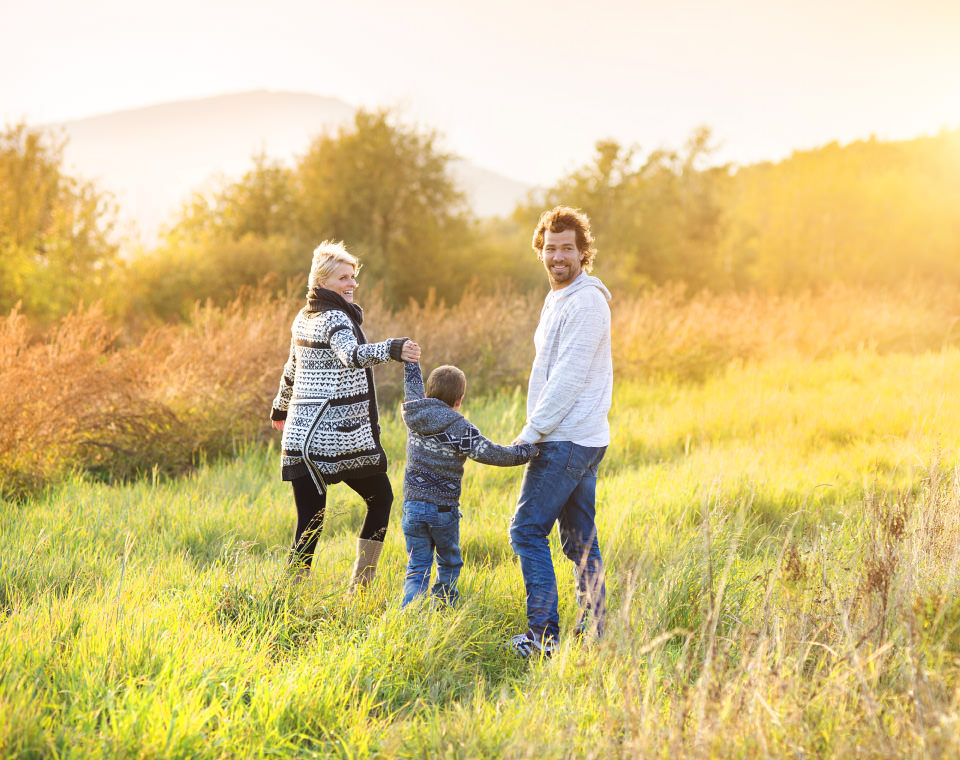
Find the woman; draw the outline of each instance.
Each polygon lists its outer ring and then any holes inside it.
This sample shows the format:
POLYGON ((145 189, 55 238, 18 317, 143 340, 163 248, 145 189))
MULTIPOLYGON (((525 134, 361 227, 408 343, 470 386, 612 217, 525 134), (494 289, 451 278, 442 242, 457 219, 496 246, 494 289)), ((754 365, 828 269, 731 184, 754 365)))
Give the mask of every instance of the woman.
POLYGON ((368 344, 362 329, 363 311, 354 301, 359 261, 340 244, 325 240, 314 250, 306 306, 297 314, 292 326, 291 346, 271 415, 274 428, 282 431, 282 478, 292 482, 298 517, 290 564, 298 580, 308 575, 324 518, 327 486, 342 480, 363 498, 368 508, 357 542, 357 558, 352 570, 351 588, 368 585, 374 576, 387 528, 394 493, 386 473, 386 456, 380 442, 377 405, 371 366, 392 360, 412 362, 419 360, 420 346, 404 337, 368 344))

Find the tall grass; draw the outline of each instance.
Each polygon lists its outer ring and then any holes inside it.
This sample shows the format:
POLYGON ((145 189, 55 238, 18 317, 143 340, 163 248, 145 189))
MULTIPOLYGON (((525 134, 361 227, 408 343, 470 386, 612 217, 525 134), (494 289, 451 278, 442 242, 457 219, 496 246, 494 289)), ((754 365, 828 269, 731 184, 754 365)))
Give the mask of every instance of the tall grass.
MULTIPOLYGON (((598 524, 608 570, 609 626, 602 642, 581 644, 569 635, 575 613, 571 568, 553 543, 560 588, 562 646, 551 662, 515 661, 500 644, 525 625, 522 583, 505 534, 519 486, 520 470, 467 466, 464 488, 462 606, 452 611, 398 610, 405 555, 395 514, 377 578, 366 594, 344 595, 362 506, 349 489, 336 485, 313 577, 298 588, 284 583, 283 562, 294 521, 291 494, 278 478, 275 446, 240 446, 234 456, 175 480, 160 475, 113 487, 81 474, 36 498, 0 507, 0 756, 104 756, 222 757, 226 756, 599 758, 668 757, 948 757, 960 754, 960 608, 957 580, 960 563, 960 399, 960 350, 950 348, 913 357, 867 351, 815 359, 788 356, 731 366, 697 384, 666 377, 617 383, 612 421, 614 438, 599 481, 598 524)), ((467 398, 470 418, 495 440, 510 440, 522 421, 523 393, 467 398)), ((393 483, 400 483, 404 430, 394 413, 383 420, 393 483)))
MULTIPOLYGON (((133 341, 110 322, 99 306, 79 310, 43 336, 31 336, 26 320, 15 310, 0 325, 0 429, 0 494, 23 497, 80 470, 108 480, 151 472, 182 473, 207 458, 230 454, 240 445, 269 437, 268 413, 289 344, 289 326, 300 299, 258 293, 221 308, 198 305, 187 324, 158 326, 133 341)), ((948 291, 904 289, 891 293, 842 288, 788 298, 730 294, 685 296, 681 288, 665 287, 640 295, 618 294, 612 303, 615 368, 619 379, 667 378, 703 382, 733 365, 793 356, 821 357, 851 351, 918 353, 959 343, 960 298, 948 291)), ((484 396, 525 386, 533 351, 532 336, 539 312, 540 297, 507 292, 491 297, 468 294, 454 307, 435 300, 396 311, 387 310, 376 291, 367 295, 365 328, 371 340, 410 335, 423 345, 425 370, 442 363, 455 363, 467 372, 470 396, 484 396)), ((402 394, 402 373, 389 364, 376 370, 381 402, 388 410, 402 394)))

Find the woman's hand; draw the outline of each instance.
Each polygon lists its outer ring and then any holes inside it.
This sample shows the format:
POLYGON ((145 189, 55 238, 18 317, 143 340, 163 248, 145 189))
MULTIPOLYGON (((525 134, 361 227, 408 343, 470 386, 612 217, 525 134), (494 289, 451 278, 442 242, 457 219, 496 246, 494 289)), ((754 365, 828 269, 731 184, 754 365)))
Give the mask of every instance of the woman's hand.
POLYGON ((272 420, 272 427, 276 430, 283 431, 284 427, 285 420, 272 420))
POLYGON ((401 350, 401 357, 404 362, 415 362, 420 360, 421 350, 420 346, 415 342, 408 339, 405 342, 401 350))

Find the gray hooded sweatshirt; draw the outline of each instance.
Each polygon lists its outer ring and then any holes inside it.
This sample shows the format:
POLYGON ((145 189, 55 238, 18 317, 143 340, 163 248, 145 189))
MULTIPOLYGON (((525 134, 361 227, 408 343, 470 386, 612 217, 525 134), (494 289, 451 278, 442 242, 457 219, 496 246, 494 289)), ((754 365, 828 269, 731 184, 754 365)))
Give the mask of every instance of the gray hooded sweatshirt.
POLYGON ((535 335, 536 354, 529 379, 526 423, 520 435, 521 440, 536 443, 543 441, 568 441, 584 446, 599 447, 609 445, 610 437, 607 416, 611 405, 613 377, 611 353, 609 291, 598 278, 581 273, 571 284, 547 294, 535 335))
POLYGON ((526 463, 538 451, 534 445, 501 446, 485 438, 476 427, 440 399, 425 397, 422 376, 419 363, 405 363, 405 401, 400 412, 408 429, 407 458, 404 480, 404 500, 423 501, 442 507, 455 507, 459 505, 464 462, 468 457, 481 463, 499 466, 514 466, 526 463))

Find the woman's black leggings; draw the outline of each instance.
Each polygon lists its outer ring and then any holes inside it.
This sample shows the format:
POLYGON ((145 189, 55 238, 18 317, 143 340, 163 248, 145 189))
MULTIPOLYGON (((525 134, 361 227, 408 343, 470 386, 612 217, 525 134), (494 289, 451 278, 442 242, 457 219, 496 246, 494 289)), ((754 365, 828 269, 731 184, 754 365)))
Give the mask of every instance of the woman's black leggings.
MULTIPOLYGON (((297 562, 310 566, 317 542, 322 531, 326 505, 326 495, 319 492, 309 475, 292 479, 297 515, 296 531, 290 558, 291 562, 297 562)), ((359 534, 360 539, 383 541, 386 534, 393 498, 392 488, 388 476, 383 473, 361 478, 347 479, 342 481, 363 498, 366 504, 367 512, 359 534)))

